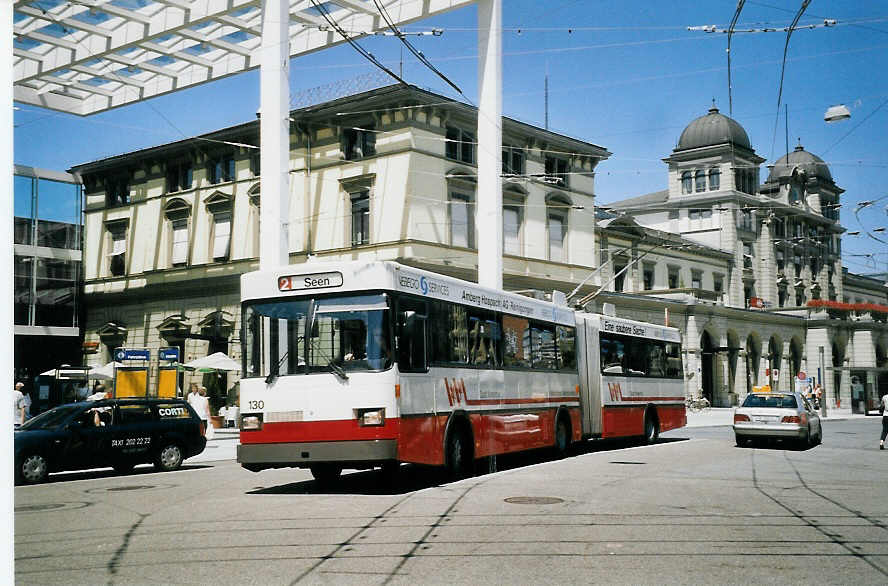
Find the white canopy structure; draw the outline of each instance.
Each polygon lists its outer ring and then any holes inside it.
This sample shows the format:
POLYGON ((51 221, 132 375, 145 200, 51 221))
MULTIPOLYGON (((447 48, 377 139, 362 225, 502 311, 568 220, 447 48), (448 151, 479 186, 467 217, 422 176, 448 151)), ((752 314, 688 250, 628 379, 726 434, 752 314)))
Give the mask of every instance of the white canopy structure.
POLYGON ((207 356, 193 360, 185 364, 184 366, 197 369, 211 369, 227 371, 238 371, 242 368, 239 363, 220 351, 207 356))
MULTIPOLYGON (((14 100, 79 115, 88 115, 257 68, 261 60, 263 5, 268 3, 255 0, 84 0, 76 3, 65 0, 16 0, 14 4, 13 35, 14 100)), ((387 17, 400 26, 475 2, 471 0, 338 0, 329 1, 291 0, 287 1, 289 56, 294 57, 346 42, 331 25, 326 16, 354 38, 389 31, 377 4, 383 7, 387 17)))

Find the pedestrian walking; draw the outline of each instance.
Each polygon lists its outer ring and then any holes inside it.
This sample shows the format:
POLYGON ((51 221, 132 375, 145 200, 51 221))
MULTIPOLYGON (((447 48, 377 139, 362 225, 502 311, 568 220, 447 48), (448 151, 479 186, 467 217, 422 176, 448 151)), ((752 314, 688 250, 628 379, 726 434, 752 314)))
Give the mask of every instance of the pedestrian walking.
POLYGON ((200 386, 198 392, 193 401, 189 397, 189 402, 192 406, 200 419, 204 422, 205 432, 205 437, 209 440, 214 438, 214 430, 211 423, 209 402, 206 396, 206 387, 200 386))
POLYGON ((14 427, 18 427, 24 423, 25 419, 25 403, 24 396, 21 390, 25 386, 21 381, 15 384, 13 391, 13 419, 14 427))
POLYGON ((887 435, 888 437, 888 394, 881 396, 879 410, 882 415, 882 432, 881 432, 879 448, 881 450, 885 449, 884 443, 887 435))

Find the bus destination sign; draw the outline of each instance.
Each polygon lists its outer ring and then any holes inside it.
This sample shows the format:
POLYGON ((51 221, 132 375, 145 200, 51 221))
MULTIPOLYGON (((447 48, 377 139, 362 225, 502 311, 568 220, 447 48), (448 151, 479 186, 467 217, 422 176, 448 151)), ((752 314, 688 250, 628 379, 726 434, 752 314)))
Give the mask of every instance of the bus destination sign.
POLYGON ((339 287, 343 286, 343 277, 341 272, 326 272, 321 273, 281 276, 278 279, 278 287, 280 291, 290 291, 320 289, 339 287))

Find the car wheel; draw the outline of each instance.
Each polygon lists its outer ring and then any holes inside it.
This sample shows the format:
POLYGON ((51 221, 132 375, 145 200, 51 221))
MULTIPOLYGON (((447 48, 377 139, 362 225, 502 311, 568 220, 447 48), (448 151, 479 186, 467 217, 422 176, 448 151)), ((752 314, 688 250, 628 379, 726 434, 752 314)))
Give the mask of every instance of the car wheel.
POLYGON ((45 457, 39 454, 30 454, 22 459, 18 471, 20 479, 28 484, 36 484, 44 481, 48 474, 48 463, 45 457))
POLYGON ((316 482, 322 485, 329 485, 335 482, 341 474, 342 470, 342 466, 331 464, 318 464, 310 467, 310 471, 316 482))
POLYGON ((814 437, 813 444, 814 445, 820 445, 822 442, 823 431, 822 426, 822 422, 817 433, 818 434, 814 437))
POLYGON ((742 447, 747 444, 747 440, 741 436, 737 434, 735 434, 735 440, 736 444, 738 447, 742 447))
POLYGON ((162 471, 173 471, 178 469, 181 465, 183 461, 183 455, 180 447, 176 444, 167 444, 158 452, 155 464, 156 468, 162 471))

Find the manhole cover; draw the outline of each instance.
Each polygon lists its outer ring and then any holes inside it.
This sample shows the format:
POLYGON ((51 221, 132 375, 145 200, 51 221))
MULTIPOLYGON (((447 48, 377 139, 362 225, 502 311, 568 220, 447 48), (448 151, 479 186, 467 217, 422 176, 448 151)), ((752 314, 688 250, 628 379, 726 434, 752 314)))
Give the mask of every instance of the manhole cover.
POLYGON ((64 504, 54 503, 49 503, 45 504, 25 505, 15 507, 15 512, 34 512, 50 510, 62 508, 66 506, 64 504))
POLYGON ((78 502, 69 502, 65 503, 48 503, 15 506, 15 513, 27 514, 28 513, 36 513, 50 511, 54 511, 76 509, 83 508, 88 506, 92 503, 78 502))
POLYGON ((646 464, 645 462, 627 461, 611 461, 610 463, 614 464, 623 465, 642 465, 646 464))
POLYGON ((547 504, 555 504, 564 502, 563 499, 555 497, 510 497, 503 500, 506 502, 513 504, 540 505, 547 504))
POLYGON ((106 487, 102 487, 89 489, 83 492, 95 494, 99 493, 116 492, 142 491, 147 490, 159 490, 172 488, 176 486, 171 484, 161 484, 159 485, 126 485, 106 487))

